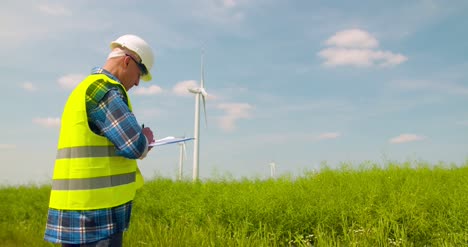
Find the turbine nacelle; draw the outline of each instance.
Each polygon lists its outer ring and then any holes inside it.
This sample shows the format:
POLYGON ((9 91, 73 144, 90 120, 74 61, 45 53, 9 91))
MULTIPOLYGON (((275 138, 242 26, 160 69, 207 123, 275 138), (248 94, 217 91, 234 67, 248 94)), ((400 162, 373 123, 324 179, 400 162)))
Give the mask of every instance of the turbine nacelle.
POLYGON ((207 121, 206 106, 206 98, 208 95, 208 94, 205 89, 206 88, 201 87, 197 87, 199 88, 188 88, 188 91, 194 94, 200 94, 202 99, 203 108, 205 121, 205 125, 207 125, 207 121))
POLYGON ((205 99, 208 95, 208 94, 204 88, 202 87, 203 88, 199 88, 200 93, 202 94, 205 99))
POLYGON ((208 95, 208 94, 204 88, 200 87, 198 88, 188 88, 188 91, 195 94, 200 94, 204 97, 206 98, 208 95))
POLYGON ((197 94, 201 92, 201 88, 188 88, 188 91, 192 93, 197 94))

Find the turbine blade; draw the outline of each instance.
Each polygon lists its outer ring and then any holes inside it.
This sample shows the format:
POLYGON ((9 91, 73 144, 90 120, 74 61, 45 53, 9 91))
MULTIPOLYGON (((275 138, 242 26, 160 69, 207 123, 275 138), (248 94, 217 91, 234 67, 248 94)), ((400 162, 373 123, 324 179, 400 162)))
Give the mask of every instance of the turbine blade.
POLYGON ((207 127, 207 119, 206 106, 205 97, 202 93, 203 108, 205 120, 205 124, 207 127))
POLYGON ((204 50, 202 50, 201 59, 201 86, 199 87, 203 88, 204 86, 204 50))

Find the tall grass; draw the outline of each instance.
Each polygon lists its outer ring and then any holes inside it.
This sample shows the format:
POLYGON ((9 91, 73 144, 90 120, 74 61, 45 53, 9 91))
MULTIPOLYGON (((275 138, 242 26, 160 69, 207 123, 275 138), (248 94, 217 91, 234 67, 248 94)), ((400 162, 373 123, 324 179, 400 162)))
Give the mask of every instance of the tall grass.
MULTIPOLYGON (((337 169, 322 167, 319 172, 306 172, 300 177, 295 178, 286 176, 276 179, 243 179, 239 180, 219 178, 196 183, 159 178, 149 182, 139 191, 135 200, 130 230, 125 233, 124 246, 459 246, 468 245, 468 163, 458 167, 440 164, 436 166, 406 163, 389 165, 383 168, 368 163, 356 168, 344 165, 337 169)), ((51 246, 41 240, 46 218, 48 198, 50 187, 6 187, 0 190, 0 246, 51 246)))
POLYGON ((4 187, 0 189, 0 246, 4 247, 15 246, 47 246, 41 240, 44 230, 48 205, 50 186, 45 186, 39 187, 32 185, 31 186, 11 187, 4 187))

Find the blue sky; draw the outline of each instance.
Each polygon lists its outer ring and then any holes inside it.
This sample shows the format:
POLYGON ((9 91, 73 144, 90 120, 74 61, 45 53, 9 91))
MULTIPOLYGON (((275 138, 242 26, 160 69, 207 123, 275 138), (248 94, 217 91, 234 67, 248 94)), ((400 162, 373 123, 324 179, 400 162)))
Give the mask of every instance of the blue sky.
MULTIPOLYGON (((185 90, 200 82, 200 50, 205 49, 205 85, 209 95, 207 102, 208 125, 201 124, 200 178, 208 178, 229 174, 233 177, 268 177, 270 162, 276 162, 276 174, 300 174, 304 171, 319 168, 323 161, 335 168, 343 161, 357 165, 366 160, 382 164, 389 160, 398 161, 416 160, 462 164, 468 159, 468 35, 468 2, 460 0, 378 1, 283 1, 276 0, 122 1, 45 1, 3 1, 0 11, 0 54, 0 84, 3 89, 1 114, 0 159, 2 166, 0 184, 13 184, 33 182, 46 183, 51 179, 59 129, 59 121, 65 101, 74 86, 87 75, 92 67, 102 65, 109 51, 109 43, 122 34, 138 34, 154 47, 156 56, 152 83, 143 83, 130 91, 135 113, 140 122, 152 128, 157 137, 193 135, 194 97, 185 90)), ((153 149, 148 158, 138 163, 146 178, 157 175, 175 178, 178 165, 178 145, 171 145, 153 149)), ((184 176, 191 177, 193 143, 187 143, 187 159, 184 165, 184 176)))

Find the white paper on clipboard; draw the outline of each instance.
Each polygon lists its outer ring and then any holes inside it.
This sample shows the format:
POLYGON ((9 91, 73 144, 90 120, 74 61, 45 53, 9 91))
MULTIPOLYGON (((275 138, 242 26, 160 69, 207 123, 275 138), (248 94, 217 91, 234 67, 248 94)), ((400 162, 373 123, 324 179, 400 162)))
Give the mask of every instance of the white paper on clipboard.
POLYGON ((195 139, 191 137, 177 137, 169 136, 164 138, 156 140, 155 142, 149 144, 149 146, 158 146, 170 144, 187 141, 195 139))

